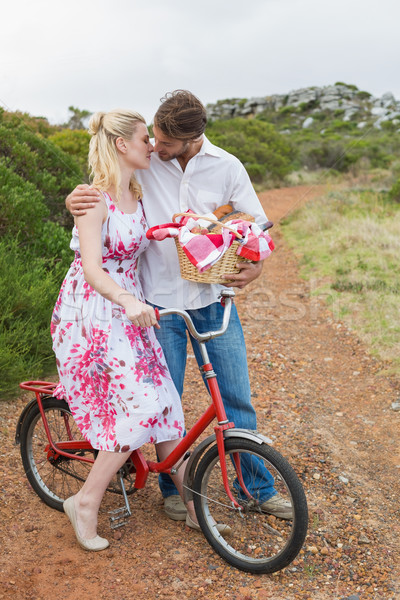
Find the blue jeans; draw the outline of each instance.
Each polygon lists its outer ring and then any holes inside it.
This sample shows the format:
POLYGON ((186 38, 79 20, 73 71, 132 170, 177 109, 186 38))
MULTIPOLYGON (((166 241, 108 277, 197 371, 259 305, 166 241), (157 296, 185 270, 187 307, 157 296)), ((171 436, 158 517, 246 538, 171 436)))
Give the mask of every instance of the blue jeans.
MULTIPOLYGON (((207 349, 211 363, 218 377, 218 383, 228 420, 234 422, 236 427, 253 430, 257 430, 256 413, 251 404, 251 396, 245 343, 242 328, 235 306, 233 304, 228 330, 224 335, 207 342, 207 349)), ((187 352, 187 330, 183 319, 176 315, 167 315, 160 320, 161 328, 154 330, 162 347, 174 384, 182 398, 187 352)), ((218 330, 222 325, 223 308, 220 303, 214 303, 206 307, 187 311, 190 315, 197 330, 201 333, 212 330, 218 330)), ((259 474, 255 492, 262 503, 276 494, 273 477, 260 461, 258 470, 259 474)), ((164 498, 179 493, 168 474, 161 474, 159 478, 160 489, 164 498)), ((198 364, 202 365, 202 359, 197 341, 190 337, 194 353, 198 364)), ((246 481, 246 469, 243 470, 245 484, 251 493, 252 484, 250 480, 246 481)))

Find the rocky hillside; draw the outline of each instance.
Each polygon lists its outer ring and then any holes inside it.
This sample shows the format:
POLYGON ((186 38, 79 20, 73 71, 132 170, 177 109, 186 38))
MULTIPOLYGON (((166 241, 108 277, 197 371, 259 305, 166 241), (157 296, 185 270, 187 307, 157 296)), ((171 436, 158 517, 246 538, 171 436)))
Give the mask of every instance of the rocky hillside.
MULTIPOLYGON (((222 100, 207 106, 208 113, 210 120, 230 119, 236 117, 266 116, 276 121, 276 117, 290 117, 291 124, 296 128, 309 128, 328 116, 346 122, 356 123, 359 130, 372 125, 377 129, 387 126, 396 129, 400 126, 400 101, 396 100, 391 92, 387 92, 380 98, 372 96, 369 92, 359 90, 356 86, 339 82, 334 85, 323 87, 311 87, 294 90, 285 95, 279 94, 262 97, 222 100)), ((287 129, 282 133, 291 133, 287 129)))

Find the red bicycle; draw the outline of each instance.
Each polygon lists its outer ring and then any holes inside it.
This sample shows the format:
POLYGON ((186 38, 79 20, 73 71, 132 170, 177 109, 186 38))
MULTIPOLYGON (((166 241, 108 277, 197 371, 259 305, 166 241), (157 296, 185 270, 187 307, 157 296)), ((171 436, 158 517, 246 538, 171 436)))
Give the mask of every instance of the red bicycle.
MULTIPOLYGON (((270 446, 271 442, 261 434, 248 430, 235 428, 233 423, 228 422, 218 386, 216 375, 209 360, 206 342, 224 333, 228 326, 234 291, 224 289, 221 300, 225 307, 221 329, 204 333, 197 332, 188 313, 177 309, 162 309, 159 315, 178 314, 184 318, 189 332, 199 343, 203 360, 202 372, 209 389, 211 404, 164 462, 146 460, 140 449, 135 450, 109 486, 108 491, 123 494, 125 506, 112 512, 111 528, 121 526, 131 513, 128 496, 144 487, 149 473, 172 473, 174 465, 186 462, 184 485, 186 500, 193 499, 199 524, 208 542, 219 555, 235 568, 252 573, 272 573, 289 565, 300 551, 306 535, 308 522, 307 503, 303 488, 294 470, 283 456, 270 446), (263 500, 263 473, 266 468, 274 478, 276 491, 292 504, 293 520, 283 520, 263 512, 261 506, 263 500), (215 433, 206 438, 192 452, 188 451, 216 417, 215 433), (219 534, 216 523, 226 523, 231 529, 229 536, 219 534)), ((95 459, 96 451, 82 437, 73 419, 67 403, 52 396, 56 384, 43 381, 30 381, 19 384, 22 389, 34 391, 35 396, 21 412, 16 431, 16 443, 19 443, 24 470, 33 489, 48 506, 63 512, 63 501, 78 491, 95 459)))

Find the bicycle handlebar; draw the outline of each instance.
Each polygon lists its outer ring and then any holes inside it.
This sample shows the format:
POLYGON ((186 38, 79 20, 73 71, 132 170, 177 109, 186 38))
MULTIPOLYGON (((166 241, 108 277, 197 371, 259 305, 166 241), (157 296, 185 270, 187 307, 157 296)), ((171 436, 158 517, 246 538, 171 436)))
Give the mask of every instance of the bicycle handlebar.
POLYGON ((199 342, 206 342, 225 333, 228 327, 229 323, 232 304, 235 291, 226 289, 221 291, 221 301, 224 305, 224 309, 222 327, 216 331, 211 331, 203 333, 199 333, 196 329, 190 315, 184 310, 172 308, 161 309, 161 310, 156 309, 157 320, 163 316, 171 314, 177 314, 183 318, 190 334, 199 342))

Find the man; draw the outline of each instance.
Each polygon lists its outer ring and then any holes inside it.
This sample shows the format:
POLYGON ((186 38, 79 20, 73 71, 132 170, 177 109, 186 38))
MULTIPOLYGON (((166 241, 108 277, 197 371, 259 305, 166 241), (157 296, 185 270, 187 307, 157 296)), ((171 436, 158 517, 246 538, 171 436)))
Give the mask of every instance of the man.
MULTIPOLYGON (((178 90, 165 96, 154 118, 154 149, 150 170, 136 172, 137 179, 142 186, 144 208, 149 227, 171 221, 173 214, 189 210, 205 215, 228 203, 235 209, 252 214, 258 224, 264 224, 267 219, 243 165, 232 155, 210 143, 204 134, 207 121, 206 110, 198 98, 186 90, 178 90)), ((174 241, 167 239, 162 242, 151 241, 149 247, 141 258, 141 280, 146 300, 159 308, 177 307, 188 311, 200 332, 219 328, 222 321, 222 309, 218 297, 223 286, 216 284, 200 284, 182 279, 174 241)), ((219 385, 227 416, 237 427, 256 430, 256 414, 252 406, 245 344, 242 328, 234 306, 227 334, 209 342, 207 347, 211 362, 219 378, 219 385)), ((161 328, 156 332, 177 390, 182 395, 186 363, 187 335, 184 321, 174 314, 163 319, 161 328)), ((260 479, 264 494, 262 506, 263 511, 284 519, 292 519, 292 507, 274 489, 274 479, 264 467, 260 479)), ((182 520, 186 519, 186 510, 169 476, 162 473, 160 483, 166 513, 171 519, 182 520)), ((98 192, 86 186, 78 186, 67 199, 67 205, 73 214, 82 214, 98 196, 98 192)), ((259 276, 262 270, 262 262, 252 263, 238 263, 239 274, 225 274, 232 287, 243 288, 259 276)), ((199 365, 201 360, 198 346, 192 342, 194 352, 199 365)))

